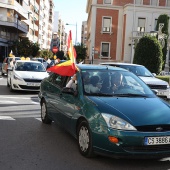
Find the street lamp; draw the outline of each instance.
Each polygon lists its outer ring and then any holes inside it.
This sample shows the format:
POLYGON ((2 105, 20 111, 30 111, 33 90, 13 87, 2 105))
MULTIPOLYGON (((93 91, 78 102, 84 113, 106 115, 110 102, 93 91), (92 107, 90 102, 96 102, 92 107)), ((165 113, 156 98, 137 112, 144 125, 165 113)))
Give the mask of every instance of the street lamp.
POLYGON ((17 23, 17 41, 18 39, 18 14, 15 14, 15 16, 17 23))
POLYGON ((72 24, 66 23, 66 25, 71 25, 76 26, 76 35, 75 42, 75 46, 77 43, 77 21, 76 24, 72 24))
MULTIPOLYGON (((18 14, 15 14, 15 15, 17 22, 17 41, 19 37, 18 34, 18 14)), ((18 50, 16 46, 16 56, 18 56, 18 50)))

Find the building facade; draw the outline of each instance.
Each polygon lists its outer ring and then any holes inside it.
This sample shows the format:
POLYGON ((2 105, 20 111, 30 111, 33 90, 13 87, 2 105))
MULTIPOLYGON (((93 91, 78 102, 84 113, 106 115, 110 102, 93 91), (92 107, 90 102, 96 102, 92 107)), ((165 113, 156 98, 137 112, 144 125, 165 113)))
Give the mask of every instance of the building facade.
POLYGON ((17 40, 21 40, 22 38, 26 38, 35 43, 39 43, 41 49, 50 49, 50 46, 52 35, 54 11, 54 5, 53 0, 0 0, 0 62, 2 62, 5 57, 9 56, 10 50, 10 45, 11 47, 13 41, 17 40))
POLYGON ((87 44, 87 21, 83 21, 82 23, 81 34, 81 43, 86 47, 87 46, 86 42, 87 44))
MULTIPOLYGON (((126 62, 131 63, 133 60, 134 51, 134 47, 136 40, 140 39, 145 33, 152 33, 155 29, 156 24, 158 17, 162 14, 166 14, 170 17, 170 0, 87 0, 86 12, 88 13, 87 28, 87 49, 88 57, 87 62, 92 60, 96 63, 107 61, 126 62)), ((170 41, 168 39, 168 51, 167 55, 169 56, 170 41)), ((170 31, 170 24, 169 26, 169 33, 170 31)))

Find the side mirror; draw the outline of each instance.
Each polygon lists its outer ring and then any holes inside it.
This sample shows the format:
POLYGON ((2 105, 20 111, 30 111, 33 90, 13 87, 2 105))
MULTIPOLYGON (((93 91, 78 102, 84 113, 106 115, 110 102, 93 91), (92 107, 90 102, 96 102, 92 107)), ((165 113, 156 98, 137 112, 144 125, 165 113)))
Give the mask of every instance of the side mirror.
POLYGON ((64 93, 70 94, 76 96, 77 94, 76 90, 75 92, 73 88, 64 87, 61 92, 64 93))
POLYGON ((151 74, 155 77, 156 77, 156 74, 154 73, 151 74))

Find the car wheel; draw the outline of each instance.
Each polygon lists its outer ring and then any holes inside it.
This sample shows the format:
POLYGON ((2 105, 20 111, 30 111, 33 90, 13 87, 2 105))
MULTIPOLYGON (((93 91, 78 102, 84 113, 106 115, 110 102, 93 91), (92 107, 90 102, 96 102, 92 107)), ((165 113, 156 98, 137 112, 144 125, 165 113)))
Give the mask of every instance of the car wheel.
POLYGON ((78 134, 78 142, 79 150, 82 155, 86 157, 93 157, 95 156, 93 152, 92 141, 92 139, 90 129, 88 123, 85 121, 83 121, 79 124, 77 132, 78 134))
POLYGON ((50 118, 49 120, 48 113, 46 105, 46 102, 43 100, 41 104, 41 118, 43 123, 47 124, 51 124, 52 120, 50 118))

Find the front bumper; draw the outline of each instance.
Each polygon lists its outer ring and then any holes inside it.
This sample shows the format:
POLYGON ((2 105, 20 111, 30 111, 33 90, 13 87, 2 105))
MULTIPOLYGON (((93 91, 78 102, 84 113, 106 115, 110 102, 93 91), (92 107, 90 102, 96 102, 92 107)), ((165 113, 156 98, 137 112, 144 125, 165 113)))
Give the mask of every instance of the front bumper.
POLYGON ((155 158, 161 158, 170 157, 170 144, 158 145, 145 145, 144 143, 145 137, 164 136, 170 136, 170 131, 168 132, 149 132, 129 131, 125 131, 109 129, 103 128, 104 129, 100 129, 100 131, 96 132, 96 131, 92 133, 93 143, 94 152, 98 153, 99 154, 117 158, 136 158, 141 159, 146 158, 144 159, 155 158), (108 136, 113 136, 118 138, 119 142, 116 144, 109 141, 108 136), (106 132, 107 129, 107 134, 106 132))

